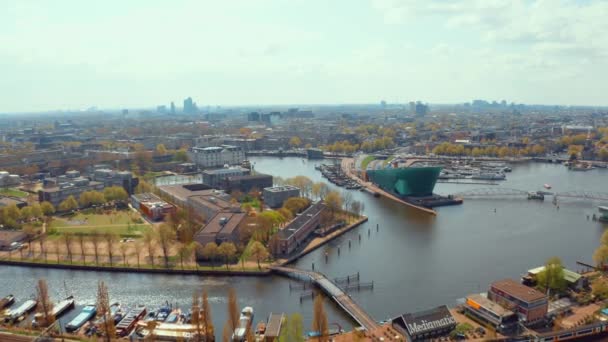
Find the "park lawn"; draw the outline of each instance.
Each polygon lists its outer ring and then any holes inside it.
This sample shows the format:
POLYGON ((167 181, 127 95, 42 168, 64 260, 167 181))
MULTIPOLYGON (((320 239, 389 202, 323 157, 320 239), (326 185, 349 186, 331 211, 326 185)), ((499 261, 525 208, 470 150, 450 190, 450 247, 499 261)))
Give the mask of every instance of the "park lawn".
POLYGON ((0 195, 10 196, 24 198, 22 197, 27 197, 29 194, 26 192, 21 191, 17 189, 11 188, 0 188, 0 195))
POLYGON ((83 212, 79 212, 74 215, 67 217, 55 217, 51 224, 51 229, 55 230, 59 232, 90 233, 93 229, 101 233, 106 232, 112 232, 121 235, 141 235, 141 233, 151 226, 146 223, 137 223, 135 220, 142 218, 139 214, 128 210, 122 211, 114 211, 110 214, 99 214, 83 212))

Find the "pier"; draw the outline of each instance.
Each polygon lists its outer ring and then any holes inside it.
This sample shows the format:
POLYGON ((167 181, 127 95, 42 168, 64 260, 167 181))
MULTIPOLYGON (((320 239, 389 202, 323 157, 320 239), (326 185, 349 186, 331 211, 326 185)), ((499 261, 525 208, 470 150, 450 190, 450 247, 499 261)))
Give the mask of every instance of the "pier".
POLYGON ((341 288, 333 281, 328 278, 324 275, 318 272, 303 270, 291 267, 277 266, 273 266, 269 269, 277 273, 304 280, 310 280, 325 293, 351 317, 359 324, 368 331, 373 331, 379 327, 378 323, 368 314, 341 288))

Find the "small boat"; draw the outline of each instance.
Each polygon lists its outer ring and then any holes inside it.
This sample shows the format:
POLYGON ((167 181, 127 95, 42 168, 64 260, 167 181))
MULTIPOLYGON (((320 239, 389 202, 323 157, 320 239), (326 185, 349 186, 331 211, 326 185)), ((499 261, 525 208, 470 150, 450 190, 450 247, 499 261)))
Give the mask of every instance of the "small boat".
POLYGON ((544 200, 544 194, 541 192, 528 192, 528 197, 527 195, 528 200, 544 200))
POLYGON ((238 327, 234 331, 232 337, 232 341, 245 341, 247 332, 251 327, 252 321, 253 321, 254 311, 252 307, 245 307, 242 311, 239 319, 239 323, 238 327))
POLYGON ((549 189, 553 188, 552 187, 551 185, 546 183, 545 185, 544 183, 544 188, 549 189))
POLYGON ((12 305, 15 302, 15 298, 12 294, 0 299, 0 310, 2 310, 12 305))
POLYGON ((83 325, 93 318, 94 318, 97 312, 95 305, 86 305, 82 310, 76 317, 65 326, 66 331, 70 332, 74 332, 81 328, 83 325))
POLYGON ((20 305, 20 306, 13 310, 9 310, 6 317, 5 318, 5 322, 9 323, 13 323, 18 321, 22 319, 25 315, 34 310, 37 304, 37 300, 27 300, 27 301, 20 305))
MULTIPOLYGON (((65 299, 55 304, 51 312, 51 318, 56 319, 65 313, 73 308, 75 304, 75 300, 71 295, 65 299)), ((32 326, 37 327, 39 326, 43 317, 43 313, 36 313, 32 322, 32 326)))
POLYGON ((602 212, 608 212, 608 206, 598 206, 599 211, 602 212))
POLYGON ((170 306, 166 305, 167 306, 162 306, 157 312, 155 318, 156 321, 159 322, 165 322, 168 318, 172 311, 170 306))
POLYGON ((130 310, 125 316, 118 324, 116 327, 116 333, 118 337, 125 337, 129 335, 133 330, 138 321, 143 318, 146 314, 146 307, 142 306, 130 310))
POLYGON ((164 321, 166 323, 168 323, 175 324, 179 322, 181 314, 181 310, 179 309, 175 309, 168 315, 164 321))

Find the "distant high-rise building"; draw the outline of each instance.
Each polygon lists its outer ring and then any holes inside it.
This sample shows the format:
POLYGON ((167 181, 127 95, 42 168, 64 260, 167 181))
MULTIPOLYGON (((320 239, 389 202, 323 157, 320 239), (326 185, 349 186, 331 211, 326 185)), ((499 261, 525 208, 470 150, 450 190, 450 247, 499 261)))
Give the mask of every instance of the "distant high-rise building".
POLYGON ((166 105, 158 105, 157 108, 157 112, 160 113, 166 113, 167 109, 166 105))
POLYGON ((413 114, 415 114, 416 110, 416 103, 414 101, 410 101, 409 104, 410 113, 413 114))
POLYGON ((385 109, 387 104, 385 100, 382 100, 380 104, 383 109, 385 109))
POLYGON ((187 97, 183 102, 183 112, 186 114, 192 114, 194 110, 194 103, 191 97, 187 97))
POLYGON ((176 111, 174 102, 171 102, 170 106, 170 110, 171 114, 175 114, 176 111))
POLYGON ((423 104, 419 101, 417 101, 415 107, 415 112, 417 116, 425 116, 428 111, 428 105, 423 104))
POLYGON ((255 122, 256 122, 260 121, 260 114, 257 112, 252 112, 248 114, 248 121, 255 122))

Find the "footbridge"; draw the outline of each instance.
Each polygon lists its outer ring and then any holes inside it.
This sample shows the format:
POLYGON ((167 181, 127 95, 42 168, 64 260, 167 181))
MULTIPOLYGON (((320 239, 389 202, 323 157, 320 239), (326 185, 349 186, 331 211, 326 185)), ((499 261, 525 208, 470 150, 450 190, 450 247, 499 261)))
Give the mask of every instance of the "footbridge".
POLYGON ((310 280, 324 292, 350 316, 359 324, 368 331, 372 331, 379 327, 378 323, 368 314, 341 288, 338 285, 321 273, 317 272, 304 270, 291 267, 279 266, 273 266, 269 268, 274 272, 302 280, 310 280))
MULTIPOLYGON (((492 187, 494 188, 483 188, 468 190, 454 194, 454 196, 465 198, 487 198, 491 197, 496 198, 525 197, 530 191, 510 188, 492 187)), ((608 193, 591 191, 578 190, 574 191, 557 192, 545 191, 537 191, 546 196, 553 196, 557 198, 563 197, 564 198, 570 198, 588 200, 599 200, 608 201, 608 193)))

